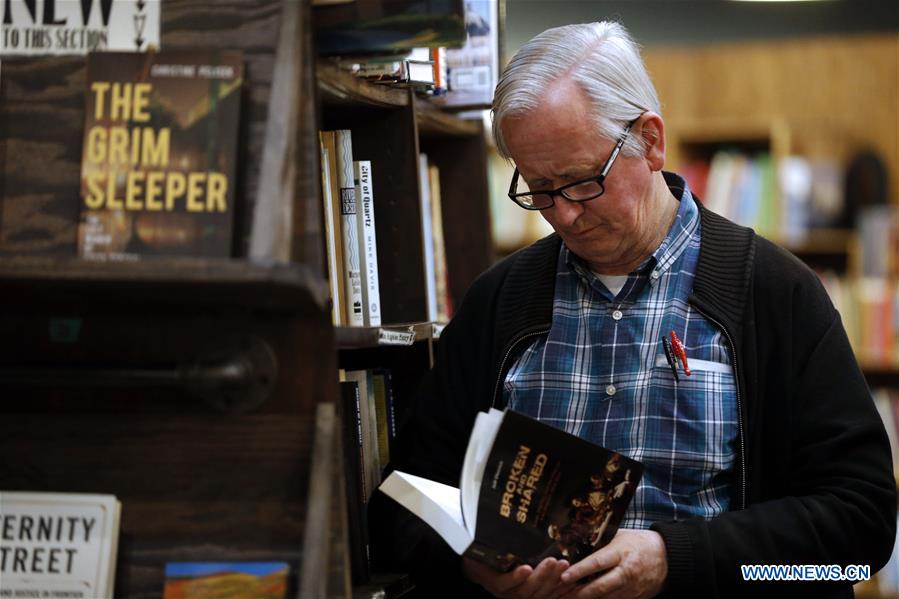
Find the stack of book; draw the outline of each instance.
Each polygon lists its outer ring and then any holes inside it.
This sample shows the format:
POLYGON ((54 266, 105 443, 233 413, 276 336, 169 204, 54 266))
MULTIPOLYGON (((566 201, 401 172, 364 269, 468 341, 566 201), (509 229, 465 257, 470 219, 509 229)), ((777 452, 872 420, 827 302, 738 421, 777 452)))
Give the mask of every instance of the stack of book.
POLYGON ((709 209, 738 223, 753 228, 761 235, 792 243, 802 243, 811 229, 834 226, 841 218, 844 205, 842 185, 842 169, 831 160, 811 159, 801 156, 785 156, 776 161, 768 152, 749 152, 736 148, 722 148, 714 153, 710 160, 697 159, 686 162, 679 170, 693 192, 701 198, 709 209))
POLYGON ((396 435, 394 396, 391 372, 385 369, 340 371, 341 400, 343 452, 345 467, 352 574, 354 584, 366 583, 370 577, 370 561, 367 520, 367 504, 372 494, 381 482, 382 471, 388 464, 396 435))
POLYGON ((331 287, 332 309, 332 321, 335 326, 377 326, 381 325, 380 291, 378 275, 377 244, 371 162, 367 160, 353 161, 351 131, 345 130, 320 131, 324 227, 326 239, 327 267, 331 287))
MULTIPOLYGON (((336 326, 357 326, 376 327, 382 324, 376 226, 376 208, 373 184, 373 168, 370 160, 354 160, 351 130, 320 131, 324 227, 326 242, 327 265, 332 301, 332 323, 336 326)), ((429 162, 425 154, 419 156, 419 189, 427 306, 428 321, 445 323, 451 318, 452 312, 443 235, 442 212, 438 168, 429 162)))

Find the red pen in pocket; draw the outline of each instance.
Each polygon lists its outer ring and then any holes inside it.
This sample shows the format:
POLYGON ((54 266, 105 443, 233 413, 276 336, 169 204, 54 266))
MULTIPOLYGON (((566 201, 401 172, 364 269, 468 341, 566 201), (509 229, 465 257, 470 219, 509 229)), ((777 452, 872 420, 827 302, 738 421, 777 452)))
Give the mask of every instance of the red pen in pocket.
POLYGON ((669 334, 673 352, 681 364, 686 375, 690 377, 691 373, 688 364, 686 351, 684 346, 674 330, 671 330, 669 334))

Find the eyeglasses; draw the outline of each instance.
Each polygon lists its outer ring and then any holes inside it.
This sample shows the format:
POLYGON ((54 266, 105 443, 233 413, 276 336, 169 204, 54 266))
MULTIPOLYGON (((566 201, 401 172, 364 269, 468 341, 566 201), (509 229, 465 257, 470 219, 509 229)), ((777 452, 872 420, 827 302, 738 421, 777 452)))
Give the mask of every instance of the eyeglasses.
POLYGON ((519 171, 515 168, 508 194, 509 198, 524 209, 531 210, 542 210, 552 207, 555 202, 555 196, 560 195, 572 202, 583 202, 594 199, 602 195, 605 191, 604 182, 611 168, 620 152, 632 126, 636 123, 636 119, 628 123, 598 175, 564 185, 553 190, 530 190, 518 193, 519 171))

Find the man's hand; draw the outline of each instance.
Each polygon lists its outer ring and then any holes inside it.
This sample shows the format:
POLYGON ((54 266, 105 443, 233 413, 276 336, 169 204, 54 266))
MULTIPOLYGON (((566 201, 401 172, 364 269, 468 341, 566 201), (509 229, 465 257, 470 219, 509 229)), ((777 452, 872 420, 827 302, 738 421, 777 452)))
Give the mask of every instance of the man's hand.
POLYGON ((561 583, 560 575, 570 567, 568 561, 546 558, 535 568, 525 565, 519 566, 508 573, 501 573, 483 564, 463 557, 463 571, 469 579, 482 586, 493 595, 505 599, 554 599, 567 593, 575 587, 575 579, 568 583, 561 583))
POLYGON ((571 583, 591 575, 600 574, 598 578, 586 584, 575 587, 569 594, 565 595, 565 599, 583 599, 599 597, 617 599, 640 599, 652 597, 661 592, 668 570, 665 544, 661 536, 655 531, 620 529, 609 544, 572 566, 561 575, 562 582, 571 583))

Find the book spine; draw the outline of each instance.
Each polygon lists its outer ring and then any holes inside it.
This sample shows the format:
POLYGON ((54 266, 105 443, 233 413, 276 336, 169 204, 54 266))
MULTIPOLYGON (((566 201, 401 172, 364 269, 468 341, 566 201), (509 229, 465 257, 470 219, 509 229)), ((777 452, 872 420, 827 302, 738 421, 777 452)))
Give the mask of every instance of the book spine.
POLYGON ((380 482, 380 473, 378 449, 377 427, 371 370, 354 370, 346 372, 346 379, 357 382, 359 388, 360 400, 362 450, 362 465, 365 482, 365 493, 364 498, 366 502, 380 482))
POLYGON ((336 136, 338 171, 338 183, 340 190, 341 217, 347 302, 346 311, 348 326, 364 326, 358 233, 356 218, 356 203, 353 170, 351 132, 347 130, 337 130, 336 136))
POLYGON ((365 370, 367 393, 366 398, 368 402, 369 409, 368 413, 369 417, 370 444, 371 452, 366 466, 370 468, 370 477, 371 485, 370 490, 366 497, 367 502, 370 499, 371 495, 381 482, 381 472, 386 463, 382 463, 380 457, 378 426, 377 412, 373 374, 372 370, 365 370))
POLYGON ((379 371, 384 378, 387 411, 388 439, 391 447, 397 436, 396 419, 395 406, 391 371, 388 369, 383 369, 379 371))
POLYGON ((338 238, 334 220, 334 212, 331 206, 331 199, 333 193, 329 150, 321 143, 321 156, 322 192, 324 225, 328 274, 331 297, 332 324, 339 327, 343 321, 343 304, 338 281, 342 273, 338 264, 336 246, 338 238))
POLYGON ((452 314, 452 303, 450 295, 442 216, 442 207, 439 177, 439 168, 431 164, 428 168, 430 188, 432 231, 434 252, 436 301, 437 307, 437 321, 443 323, 448 322, 452 314))
POLYGON ((438 317, 434 247, 431 209, 430 186, 430 180, 427 155, 419 154, 419 178, 421 213, 421 220, 425 273, 425 278, 427 305, 427 317, 429 321, 436 321, 438 317))
POLYGON ((363 312, 365 326, 380 326, 382 322, 381 314, 376 233, 375 226, 375 215, 371 167, 370 161, 354 161, 355 178, 358 182, 357 189, 357 225, 360 232, 360 244, 363 302, 363 312))
POLYGON ((352 578, 353 584, 362 584, 368 581, 370 577, 369 543, 367 536, 367 526, 365 494, 365 480, 362 464, 362 432, 359 385, 354 381, 340 382, 341 387, 344 457, 346 466, 345 471, 352 578))
POLYGON ((389 431, 386 384, 386 380, 383 371, 373 371, 372 376, 375 404, 375 410, 377 422, 377 431, 379 456, 380 466, 385 466, 389 463, 390 459, 389 431))

